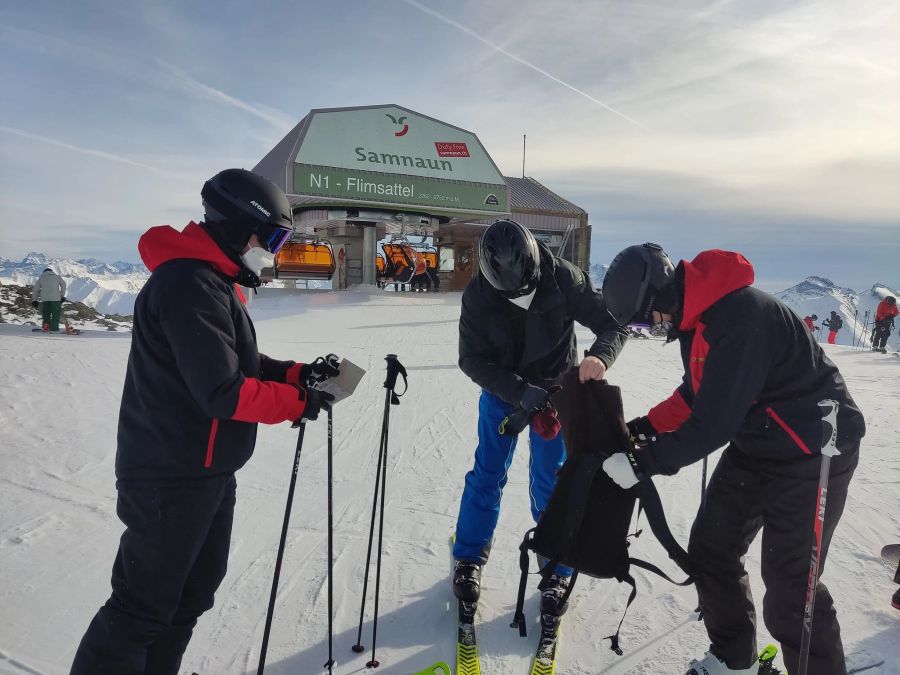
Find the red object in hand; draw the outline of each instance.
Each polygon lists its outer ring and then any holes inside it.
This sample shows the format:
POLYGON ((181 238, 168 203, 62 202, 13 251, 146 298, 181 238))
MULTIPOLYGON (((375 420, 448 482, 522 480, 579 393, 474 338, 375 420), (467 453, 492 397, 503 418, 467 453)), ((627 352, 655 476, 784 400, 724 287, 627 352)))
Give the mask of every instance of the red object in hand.
POLYGON ((554 440, 561 430, 561 424, 558 418, 556 409, 551 406, 546 409, 539 412, 533 417, 530 423, 532 430, 545 440, 554 440))

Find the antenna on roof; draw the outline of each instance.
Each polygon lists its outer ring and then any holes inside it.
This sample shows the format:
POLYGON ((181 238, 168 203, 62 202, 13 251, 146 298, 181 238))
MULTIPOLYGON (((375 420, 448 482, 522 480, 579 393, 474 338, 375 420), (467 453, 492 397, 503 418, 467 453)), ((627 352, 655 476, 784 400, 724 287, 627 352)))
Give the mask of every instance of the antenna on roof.
POLYGON ((524 179, 525 175, 525 165, 526 143, 526 134, 523 134, 523 149, 522 172, 522 176, 524 179))

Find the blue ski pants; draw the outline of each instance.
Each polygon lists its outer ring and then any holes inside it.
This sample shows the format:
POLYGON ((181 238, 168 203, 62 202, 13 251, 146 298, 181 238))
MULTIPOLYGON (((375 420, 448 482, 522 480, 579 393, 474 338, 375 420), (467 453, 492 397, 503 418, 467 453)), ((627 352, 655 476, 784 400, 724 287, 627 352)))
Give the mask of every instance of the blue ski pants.
MULTIPOLYGON (((453 555, 457 559, 487 562, 495 529, 499 518, 501 497, 508 478, 508 471, 516 449, 517 437, 500 436, 498 429, 501 422, 514 408, 486 390, 482 391, 479 402, 478 439, 473 469, 467 473, 459 511, 453 555)), ((545 440, 529 429, 530 450, 529 469, 529 496, 532 515, 536 523, 546 505, 557 479, 556 473, 563 464, 566 456, 562 433, 553 440, 545 440)), ((568 568, 559 567, 560 574, 572 573, 568 568)))

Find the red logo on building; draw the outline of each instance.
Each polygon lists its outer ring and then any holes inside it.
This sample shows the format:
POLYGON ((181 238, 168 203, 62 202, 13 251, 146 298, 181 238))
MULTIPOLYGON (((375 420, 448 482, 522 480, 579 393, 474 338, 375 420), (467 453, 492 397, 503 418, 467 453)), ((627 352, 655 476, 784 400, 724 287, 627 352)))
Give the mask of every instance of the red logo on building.
POLYGON ((470 157, 470 155, 466 143, 460 142, 435 142, 437 153, 440 157, 470 157))
POLYGON ((405 123, 406 116, 399 117, 399 119, 395 118, 392 114, 385 114, 395 125, 402 126, 401 130, 394 133, 395 137, 402 137, 407 133, 409 129, 409 125, 405 123))

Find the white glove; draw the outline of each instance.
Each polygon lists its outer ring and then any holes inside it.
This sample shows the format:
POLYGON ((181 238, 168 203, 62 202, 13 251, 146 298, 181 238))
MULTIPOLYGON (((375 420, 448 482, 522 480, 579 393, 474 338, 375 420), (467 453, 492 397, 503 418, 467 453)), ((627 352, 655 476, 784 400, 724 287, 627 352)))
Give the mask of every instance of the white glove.
POLYGON ((602 465, 603 469, 610 478, 623 489, 628 489, 634 486, 638 482, 638 478, 635 473, 628 458, 625 453, 621 452, 612 455, 605 460, 602 465))

